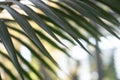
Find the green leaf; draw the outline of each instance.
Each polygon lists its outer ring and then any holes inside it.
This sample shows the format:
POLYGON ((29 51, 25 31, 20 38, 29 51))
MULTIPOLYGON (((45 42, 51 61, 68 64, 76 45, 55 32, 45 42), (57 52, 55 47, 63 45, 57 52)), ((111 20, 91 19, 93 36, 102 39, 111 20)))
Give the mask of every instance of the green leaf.
POLYGON ((61 17, 64 15, 60 13, 63 13, 60 11, 57 10, 59 9, 53 8, 51 9, 55 11, 54 12, 58 15, 57 16, 62 18, 62 19, 73 31, 76 35, 76 38, 85 40, 85 41, 91 45, 93 44, 89 42, 88 38, 84 37, 86 36, 81 33, 79 32, 81 31, 77 31, 79 30, 70 24, 68 22, 64 17, 65 17, 67 16, 61 17))
MULTIPOLYGON (((92 12, 97 15, 100 16, 110 22, 114 24, 119 26, 120 24, 120 23, 116 18, 115 16, 106 11, 101 8, 102 7, 96 6, 98 5, 93 2, 84 0, 82 1, 85 3, 87 3, 85 4, 90 6, 95 10, 90 12, 92 12), (95 11, 95 12, 94 13, 94 11, 95 11), (96 14, 96 12, 97 12, 97 13, 96 14)), ((110 2, 111 2, 111 1, 110 0, 110 2)))
MULTIPOLYGON (((92 44, 89 42, 89 38, 92 37, 98 40, 102 36, 106 36, 102 30, 103 30, 103 28, 113 35, 120 39, 120 36, 116 33, 118 32, 119 34, 120 24, 118 20, 117 21, 117 16, 119 19, 120 9, 120 5, 119 7, 120 1, 118 0, 47 0, 50 1, 56 4, 59 8, 54 7, 50 7, 53 5, 49 4, 45 4, 42 0, 27 0, 29 1, 33 3, 34 4, 25 4, 25 5, 20 2, 23 0, 6 0, 5 2, 1 3, 0 4, 0 14, 5 9, 11 14, 14 19, 15 23, 16 21, 24 31, 24 33, 20 30, 14 28, 10 28, 11 31, 11 29, 26 37, 30 40, 33 45, 31 46, 35 46, 39 52, 37 52, 21 38, 13 33, 13 35, 9 35, 5 32, 4 28, 2 29, 3 25, 2 28, 0 25, 0 43, 2 39, 2 41, 9 52, 8 53, 13 55, 11 47, 9 44, 14 44, 7 42, 7 34, 9 38, 12 37, 23 45, 25 46, 31 51, 32 55, 48 69, 54 73, 56 75, 57 75, 55 70, 53 68, 43 57, 47 58, 56 65, 58 66, 58 65, 54 60, 46 49, 45 46, 47 46, 40 41, 42 39, 46 40, 49 44, 66 53, 66 52, 63 48, 56 44, 58 42, 64 45, 65 44, 61 42, 57 36, 58 36, 66 40, 67 40, 75 45, 75 41, 85 50, 89 53, 90 53, 86 47, 82 44, 81 40, 83 40, 89 44, 92 44), (35 22, 47 33, 51 36, 50 38, 39 30, 37 29, 33 29, 33 26, 29 24, 29 20, 31 20, 35 22), (11 5, 16 5, 20 7, 22 11, 23 11, 28 15, 24 15, 19 12, 15 11, 12 7, 16 8, 15 7, 11 5), (96 4, 96 2, 101 3, 111 9, 110 13, 104 10, 103 8, 96 4), (40 14, 36 12, 30 7, 28 6, 37 7, 44 14, 40 14), (78 31, 80 29, 84 30, 87 35, 86 35, 82 32, 78 31), (73 22, 76 26, 73 26, 72 23, 69 23, 69 20, 73 22), (110 23, 110 24, 107 23, 102 20, 103 19, 110 23), (42 51, 43 55, 41 56, 39 55, 42 51), (55 39, 53 41, 51 37, 55 39), (115 26, 113 26, 109 25, 111 24, 115 26), (5 41, 3 40, 6 39, 5 41)), ((24 63, 39 77, 40 77, 36 71, 32 67, 22 56, 18 54, 18 58, 19 56, 24 63)), ((29 80, 31 79, 32 80, 32 76, 28 75, 30 74, 26 72, 26 70, 21 69, 22 73, 24 73, 24 77, 29 80)), ((1 26, 1 22, 5 25, 5 29, 7 30, 5 23, 10 22, 12 21, 3 18, 3 19, 0 18, 1 21, 0 23, 1 26)), ((14 49, 13 48, 13 52, 16 53, 14 49)))
POLYGON ((85 9, 81 6, 74 2, 69 0, 60 0, 65 3, 72 8, 73 8, 84 16, 88 17, 91 21, 92 20, 103 27, 113 35, 117 37, 119 40, 120 38, 113 30, 111 30, 112 27, 106 24, 101 20, 100 20, 98 16, 94 15, 94 14, 89 12, 89 11, 85 9))
MULTIPOLYGON (((17 80, 17 79, 11 71, 1 63, 0 62, 0 66, 3 70, 4 68, 4 70, 9 76, 12 80, 17 80)), ((2 80, 2 79, 1 78, 1 80, 2 80)))
MULTIPOLYGON (((84 17, 78 14, 68 7, 67 7, 59 2, 57 2, 51 1, 54 3, 58 5, 61 9, 65 10, 68 14, 69 15, 64 16, 74 21, 78 26, 78 28, 82 28, 86 30, 86 32, 90 34, 94 37, 98 39, 100 38, 98 37, 97 34, 101 36, 104 36, 98 31, 97 27, 94 26, 89 22, 85 19, 84 18, 84 17)), ((61 13, 63 13, 63 11, 59 12, 61 13)), ((62 14, 62 15, 63 15, 64 14, 62 14)))
POLYGON ((36 51, 23 41, 21 40, 17 37, 13 35, 11 35, 12 37, 25 46, 31 51, 32 55, 36 57, 44 66, 45 64, 45 68, 46 67, 51 71, 57 76, 57 75, 54 69, 39 55, 40 54, 36 52, 36 51))
POLYGON ((34 20, 39 26, 40 27, 43 29, 56 40, 60 43, 65 46, 54 34, 50 29, 43 21, 40 16, 39 17, 37 13, 36 13, 30 8, 25 5, 22 4, 16 1, 11 1, 17 4, 18 6, 22 8, 22 10, 24 10, 32 20, 34 20))
MULTIPOLYGON (((38 71, 36 71, 30 63, 20 55, 21 54, 17 51, 19 57, 26 66, 30 69, 31 69, 34 74, 35 72, 35 75, 37 75, 39 79, 43 80, 41 79, 43 79, 42 74, 38 73, 38 71)), ((31 79, 30 79, 28 80, 33 80, 31 79)))
POLYGON ((0 74, 0 80, 2 80, 1 73, 0 74))
POLYGON ((40 37, 45 40, 51 45, 64 53, 68 55, 69 55, 66 50, 62 48, 58 45, 52 40, 46 36, 44 34, 43 36, 43 32, 42 34, 39 30, 35 30, 35 31, 38 35, 40 37))
POLYGON ((10 58, 12 61, 18 72, 23 80, 24 80, 23 76, 22 75, 21 68, 16 55, 15 49, 11 40, 9 33, 5 24, 1 21, 0 22, 0 37, 2 41, 2 42, 7 50, 9 54, 10 58))
POLYGON ((32 76, 30 76, 30 75, 26 70, 22 69, 22 71, 24 75, 28 80, 32 80, 32 76))
MULTIPOLYGON (((9 70, 1 63, 0 67, 2 64, 2 68, 3 66, 8 75, 10 75, 10 76, 13 80, 17 80, 17 78, 13 75, 15 74, 12 74, 10 70, 9 70)), ((32 80, 32 79, 28 73, 23 69, 22 70, 22 74, 23 72, 24 76, 30 80, 32 80)), ((8 55, 6 55, 6 53, 0 51, 0 54, 7 59, 12 62, 8 55)))
POLYGON ((12 62, 12 61, 8 55, 5 55, 7 54, 3 52, 1 51, 0 50, 0 54, 7 59, 12 62))
POLYGON ((106 5, 112 9, 114 11, 119 14, 120 14, 120 5, 119 7, 120 1, 118 0, 98 0, 98 2, 102 2, 101 3, 106 5))
POLYGON ((91 2, 89 1, 88 1, 85 3, 84 1, 75 0, 74 3, 75 1, 77 5, 78 4, 83 8, 88 10, 90 14, 91 12, 92 14, 98 16, 96 17, 100 17, 103 18, 112 23, 116 25, 119 25, 120 24, 116 18, 115 20, 115 17, 109 14, 104 10, 103 10, 97 6, 96 8, 96 4, 95 6, 92 2, 88 4, 86 4, 87 2, 91 2), (94 7, 94 8, 93 9, 93 7, 94 7))
POLYGON ((86 50, 89 54, 90 53, 82 44, 77 38, 78 38, 76 34, 74 32, 69 26, 70 25, 68 25, 63 21, 64 19, 58 16, 53 12, 55 11, 51 11, 53 10, 49 8, 51 7, 49 7, 44 3, 42 1, 36 0, 32 1, 34 0, 30 0, 30 1, 43 11, 48 17, 56 23, 66 32, 77 42, 78 42, 81 47, 85 49, 85 52, 86 50))
MULTIPOLYGON (((54 47, 61 51, 65 53, 67 53, 64 49, 59 46, 53 41, 40 31, 36 29, 34 29, 34 30, 38 36, 45 40, 54 47)), ((32 41, 25 33, 18 29, 13 27, 8 26, 8 28, 13 30, 21 34, 22 35, 23 35, 30 39, 31 41, 35 46, 36 44, 33 43, 35 42, 32 42, 32 41)))
POLYGON ((24 17, 18 13, 18 12, 13 9, 9 7, 5 6, 1 5, 3 6, 0 6, 1 7, 6 9, 16 21, 25 32, 34 42, 39 48, 43 54, 44 55, 49 59, 57 66, 58 66, 58 65, 54 59, 53 59, 49 53, 45 48, 41 42, 37 37, 32 27, 28 22, 25 17, 24 17))
POLYGON ((53 21, 51 20, 47 17, 43 15, 39 14, 40 17, 42 17, 42 19, 53 24, 53 26, 52 26, 48 24, 47 25, 52 31, 64 39, 65 39, 72 43, 73 44, 75 44, 73 40, 68 37, 68 36, 62 33, 66 33, 63 31, 62 32, 63 28, 62 30, 58 27, 60 26, 58 25, 53 21))
POLYGON ((70 27, 63 21, 62 20, 62 19, 55 14, 53 10, 52 12, 52 8, 51 10, 50 7, 49 7, 44 3, 42 1, 36 0, 32 1, 34 0, 30 0, 32 3, 36 5, 36 7, 40 8, 47 16, 57 24, 65 31, 75 36, 76 36, 70 27))
MULTIPOLYGON (((22 63, 26 63, 24 64, 28 66, 28 68, 30 68, 38 77, 38 78, 42 80, 42 78, 40 74, 41 73, 39 73, 30 65, 28 61, 27 61, 22 57, 18 51, 17 50, 18 57, 24 62, 22 63)), ((30 80, 32 80, 32 79, 29 74, 28 75, 26 71, 22 69, 23 74, 30 80)), ((4 53, 0 51, 0 54, 10 61, 12 62, 8 56, 9 55, 7 55, 4 53)), ((14 77, 12 76, 10 76, 13 78, 13 80, 17 80, 14 75, 14 77)), ((12 72, 10 75, 12 74, 13 76, 12 72)), ((9 74, 9 73, 8 72, 8 74, 9 74)))

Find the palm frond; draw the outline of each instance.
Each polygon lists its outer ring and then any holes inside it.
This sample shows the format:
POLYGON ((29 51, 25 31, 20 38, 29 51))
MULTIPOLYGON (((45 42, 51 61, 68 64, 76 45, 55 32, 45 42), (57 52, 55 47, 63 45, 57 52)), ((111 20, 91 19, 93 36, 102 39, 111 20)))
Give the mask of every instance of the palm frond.
MULTIPOLYGON (((120 1, 116 0, 99 0, 95 1, 89 0, 57 0, 59 1, 49 0, 47 4, 44 1, 40 0, 27 0, 32 4, 24 4, 19 0, 9 0, 7 1, 0 2, 0 14, 3 14, 8 13, 13 18, 6 18, 1 16, 0 19, 0 39, 7 51, 9 55, 9 56, 5 55, 4 53, 0 51, 0 54, 4 56, 4 57, 12 62, 16 68, 22 79, 23 80, 24 80, 24 77, 29 78, 27 79, 32 80, 31 76, 27 73, 27 71, 20 67, 20 63, 18 62, 18 58, 20 58, 20 61, 27 65, 27 66, 36 76, 42 80, 43 76, 27 61, 21 56, 15 45, 12 40, 12 38, 22 45, 26 46, 31 52, 33 56, 49 70, 57 76, 56 72, 55 71, 51 65, 43 58, 43 56, 49 60, 49 61, 60 69, 58 64, 51 55, 46 46, 42 41, 43 39, 47 42, 52 46, 63 52, 70 57, 69 53, 67 53, 66 48, 70 48, 66 44, 62 42, 60 38, 64 39, 71 43, 72 45, 76 45, 77 42, 84 50, 90 54, 92 53, 85 47, 81 41, 82 40, 83 40, 88 44, 94 46, 89 40, 90 36, 98 40, 100 40, 101 35, 102 36, 107 36, 99 29, 108 31, 111 34, 119 39, 120 39, 120 37, 118 34, 120 23, 116 16, 112 14, 115 13, 118 17, 120 13, 119 5, 120 1), (27 38, 30 42, 38 51, 38 52, 33 49, 28 43, 23 40, 20 39, 20 37, 9 31, 12 30, 23 36, 27 38), (109 10, 106 10, 102 7, 96 4, 101 4, 109 8, 109 10), (57 6, 55 7, 48 3, 50 3, 54 4, 57 6), (18 25, 14 25, 14 26, 9 24, 9 23, 13 23, 18 25), (17 6, 18 10, 13 6, 17 6), (30 21, 34 22, 34 24, 30 23, 30 21), (112 13, 109 13, 111 9, 112 13), (25 13, 21 13, 22 10, 25 13), (39 12, 35 11, 38 10, 39 12), (7 11, 4 13, 2 12, 7 11), (36 24, 38 25, 33 25, 36 24), (40 28, 35 28, 38 27, 40 28)), ((0 66, 10 75, 11 79, 18 79, 11 72, 4 64, 0 63, 0 66)))

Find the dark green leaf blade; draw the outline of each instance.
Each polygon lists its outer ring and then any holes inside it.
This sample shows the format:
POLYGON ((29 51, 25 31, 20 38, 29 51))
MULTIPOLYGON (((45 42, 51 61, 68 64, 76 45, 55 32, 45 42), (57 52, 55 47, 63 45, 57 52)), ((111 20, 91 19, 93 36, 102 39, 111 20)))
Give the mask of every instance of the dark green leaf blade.
POLYGON ((0 74, 0 80, 2 80, 1 73, 0 74))
MULTIPOLYGON (((97 35, 103 36, 103 34, 98 31, 97 27, 93 26, 90 22, 87 21, 84 17, 76 13, 77 13, 72 10, 69 7, 67 7, 64 5, 58 2, 51 1, 59 6, 62 9, 66 11, 67 13, 70 13, 68 14, 69 17, 66 17, 74 21, 76 24, 79 25, 78 29, 79 27, 82 28, 87 31, 86 31, 88 34, 91 34, 94 37, 96 38, 99 39, 99 37, 97 35), (96 34, 98 34, 96 35, 96 34)), ((61 13, 64 13, 61 11, 61 13)))
POLYGON ((58 11, 58 9, 54 8, 51 9, 57 14, 57 16, 62 18, 63 22, 65 22, 73 31, 76 35, 76 38, 81 39, 81 38, 91 45, 93 45, 87 40, 89 39, 84 36, 86 35, 84 35, 79 31, 78 30, 78 29, 73 26, 69 23, 68 22, 66 19, 68 17, 64 16, 63 18, 63 15, 61 11, 58 11), (65 18, 64 19, 64 17, 65 17, 65 18))
MULTIPOLYGON (((33 30, 38 34, 39 38, 40 37, 46 41, 54 47, 61 51, 65 53, 67 53, 67 52, 53 41, 45 35, 40 31, 36 29, 33 30)), ((8 28, 17 32, 20 33, 20 34, 25 36, 30 39, 33 44, 35 45, 37 45, 32 42, 32 41, 25 33, 18 29, 13 27, 8 26, 8 28)), ((62 33, 61 32, 61 34, 62 34, 62 33)), ((18 39, 18 41, 19 41, 19 40, 18 39)))
POLYGON ((119 40, 120 38, 113 30, 113 29, 115 29, 110 26, 106 24, 97 16, 92 13, 91 13, 79 5, 73 1, 69 0, 60 0, 65 3, 72 8, 73 8, 84 16, 85 16, 89 19, 98 24, 105 28, 105 29, 113 35, 117 37, 119 40), (112 29, 111 30, 111 28, 112 28, 112 29))
POLYGON ((3 6, 0 6, 1 7, 6 9, 12 16, 20 26, 25 32, 35 43, 39 48, 44 55, 49 59, 57 66, 58 66, 58 65, 55 60, 54 60, 46 49, 41 42, 37 37, 32 27, 28 22, 26 19, 27 18, 25 18, 16 11, 13 9, 9 7, 5 6, 1 5, 3 6))
MULTIPOLYGON (((2 68, 9 76, 12 80, 17 80, 17 79, 13 74, 12 72, 11 74, 11 71, 1 63, 0 62, 0 67, 2 67, 2 68)), ((2 79, 1 78, 1 80, 2 80, 2 79)))
POLYGON ((35 4, 38 8, 40 8, 50 19, 53 20, 54 22, 57 23, 64 31, 67 32, 75 41, 78 42, 81 47, 83 47, 85 49, 86 52, 91 53, 82 45, 82 43, 77 39, 79 37, 75 34, 75 32, 69 27, 69 25, 64 22, 65 21, 63 17, 60 17, 56 15, 56 13, 51 8, 41 1, 43 1, 35 0, 33 1, 33 0, 30 0, 33 4, 35 4), (64 20, 64 21, 63 20, 64 20))
MULTIPOLYGON (((5 70, 10 76, 13 80, 17 80, 17 78, 12 74, 10 70, 8 70, 3 64, 2 67, 4 67, 5 70)), ((33 80, 32 79, 28 73, 23 69, 22 70, 22 71, 25 77, 29 79, 29 80, 33 80)), ((7 59, 12 62, 8 55, 6 55, 6 53, 0 51, 0 54, 6 58, 4 59, 7 59)))
POLYGON ((11 34, 12 37, 25 46, 31 51, 32 55, 36 57, 44 66, 45 64, 45 68, 46 67, 51 71, 57 76, 57 75, 54 69, 38 54, 40 53, 38 53, 31 47, 23 41, 21 40, 17 37, 11 34))
POLYGON ((21 70, 21 68, 16 55, 15 49, 11 40, 9 33, 5 24, 1 21, 0 22, 0 37, 2 41, 2 42, 7 50, 9 54, 10 58, 15 66, 22 79, 24 80, 21 70))
POLYGON ((50 7, 46 5, 46 4, 39 0, 33 0, 35 1, 31 0, 30 0, 34 5, 35 3, 35 6, 42 10, 47 16, 57 24, 60 26, 58 27, 60 27, 65 31, 70 33, 75 36, 77 35, 75 34, 74 33, 70 27, 63 21, 62 20, 62 19, 55 14, 53 10, 52 12, 52 8, 51 10, 50 7))
POLYGON ((52 26, 48 24, 47 23, 48 28, 49 26, 50 28, 54 33, 58 35, 62 38, 67 40, 73 44, 75 44, 74 41, 64 34, 62 33, 65 32, 59 29, 59 25, 57 25, 54 21, 50 20, 51 19, 46 16, 39 14, 40 17, 42 17, 42 19, 55 25, 52 26))
POLYGON ((32 70, 32 72, 36 74, 40 80, 44 79, 43 78, 43 76, 39 73, 37 73, 39 72, 34 69, 36 68, 32 68, 34 67, 25 59, 24 58, 24 57, 20 55, 19 51, 17 51, 17 54, 19 57, 28 68, 32 70))
POLYGON ((102 3, 103 4, 107 5, 109 7, 114 11, 119 14, 120 14, 120 4, 119 6, 120 2, 119 0, 97 0, 97 1, 102 3))
MULTIPOLYGON (((93 3, 95 2, 89 1, 84 0, 83 2, 90 6, 96 11, 97 11, 97 15, 98 13, 99 15, 100 16, 107 20, 108 21, 112 22, 110 23, 114 23, 114 24, 119 26, 120 24, 120 23, 116 18, 116 17, 111 14, 100 7, 96 5, 98 4, 93 3)), ((93 12, 95 11, 91 11, 93 12)), ((94 14, 95 14, 95 13, 94 13, 94 14)))
POLYGON ((84 1, 75 0, 74 3, 75 1, 77 5, 78 3, 82 8, 86 9, 89 13, 91 13, 96 16, 100 17, 110 22, 111 23, 112 23, 119 26, 120 24, 118 20, 112 15, 111 15, 107 12, 104 10, 103 10, 97 6, 92 3, 93 2, 88 1, 84 2, 84 1), (87 4, 88 3, 90 4, 87 4))
POLYGON ((36 22, 39 26, 40 27, 43 29, 56 40, 60 43, 65 46, 54 34, 52 31, 51 29, 50 31, 50 29, 43 21, 40 16, 37 16, 39 15, 30 8, 25 5, 22 4, 16 1, 11 1, 15 3, 20 7, 28 14, 30 18, 36 22))

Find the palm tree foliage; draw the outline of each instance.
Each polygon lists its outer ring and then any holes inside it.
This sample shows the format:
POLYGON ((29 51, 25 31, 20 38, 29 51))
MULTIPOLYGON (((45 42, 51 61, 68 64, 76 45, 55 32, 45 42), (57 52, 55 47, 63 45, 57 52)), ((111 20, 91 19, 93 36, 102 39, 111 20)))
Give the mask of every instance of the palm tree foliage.
MULTIPOLYGON (((65 45, 66 44, 62 42, 60 38, 64 39, 68 41, 75 46, 76 42, 86 51, 90 54, 92 53, 86 49, 86 48, 81 41, 82 40, 83 40, 88 44, 94 47, 94 43, 93 45, 89 40, 89 37, 92 37, 98 40, 100 40, 100 36, 105 36, 105 34, 101 31, 99 30, 105 30, 116 37, 119 38, 118 34, 119 32, 119 26, 120 24, 117 18, 119 16, 120 12, 120 5, 119 7, 120 1, 118 0, 49 0, 48 3, 45 3, 44 0, 29 0, 27 1, 31 3, 29 4, 23 2, 27 0, 5 0, 7 1, 0 2, 0 14, 2 14, 9 13, 12 18, 1 17, 0 20, 0 39, 2 44, 3 44, 7 51, 9 55, 5 54, 1 49, 0 53, 1 55, 13 63, 15 67, 22 79, 23 80, 25 76, 26 77, 30 80, 31 80, 31 78, 29 74, 23 69, 18 61, 18 58, 20 58, 20 61, 26 64, 27 67, 32 70, 35 75, 41 79, 42 79, 42 72, 40 75, 39 71, 36 71, 32 65, 20 55, 20 53, 16 48, 16 46, 11 39, 12 38, 28 48, 31 52, 33 56, 52 72, 56 74, 55 70, 48 63, 43 57, 43 56, 50 60, 53 64, 59 68, 58 64, 56 62, 51 55, 42 41, 43 40, 47 41, 49 44, 68 55, 69 56, 65 49, 69 48, 69 46, 65 45), (14 31, 14 32, 24 36, 25 38, 31 42, 34 47, 35 47, 40 51, 35 51, 28 43, 12 32, 10 30, 14 31), (40 27, 38 28, 35 27, 35 24, 40 27), (14 24, 16 25, 10 25, 10 23, 14 24), (54 4, 56 6, 54 6, 50 4, 54 4), (104 7, 108 8, 106 9, 102 8, 104 7), (118 16, 116 16, 112 14, 116 14, 118 16), (21 11, 23 12, 25 13, 21 13, 21 11)), ((16 80, 17 80, 16 76, 14 76, 12 72, 2 63, 0 63, 0 66, 10 75, 11 79, 16 80)))

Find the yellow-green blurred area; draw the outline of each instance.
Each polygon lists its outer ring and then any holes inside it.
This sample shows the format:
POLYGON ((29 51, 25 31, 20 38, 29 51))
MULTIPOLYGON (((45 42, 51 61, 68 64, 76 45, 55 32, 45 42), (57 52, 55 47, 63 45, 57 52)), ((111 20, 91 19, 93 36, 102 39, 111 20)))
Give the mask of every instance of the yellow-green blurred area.
MULTIPOLYGON (((25 77, 25 73, 30 78, 25 78, 25 80, 30 80, 28 79, 35 80, 40 80, 36 74, 30 67, 29 65, 39 74, 44 78, 41 80, 119 80, 120 78, 120 62, 119 64, 120 58, 120 42, 118 39, 103 31, 103 33, 106 33, 106 38, 104 37, 100 37, 101 41, 98 41, 98 40, 94 38, 89 36, 89 41, 95 45, 95 48, 92 46, 83 41, 82 42, 85 46, 92 54, 92 56, 87 53, 83 48, 78 45, 74 45, 72 44, 68 41, 64 39, 63 39, 57 35, 60 40, 66 45, 70 48, 68 49, 67 49, 56 41, 49 35, 37 25, 34 21, 30 20, 29 22, 35 30, 39 30, 41 33, 45 35, 52 40, 58 45, 62 47, 62 49, 66 51, 72 57, 67 56, 66 53, 63 52, 54 47, 46 40, 41 37, 37 34, 36 34, 42 43, 49 52, 52 57, 53 57, 60 67, 60 69, 55 66, 48 58, 44 56, 32 41, 26 36, 25 36, 23 32, 24 32, 17 23, 13 21, 9 22, 5 22, 7 23, 9 32, 12 36, 12 40, 15 47, 18 52, 18 57, 20 64, 23 69, 24 75, 25 77), (17 29, 21 31, 21 33, 13 29, 13 28, 17 29), (47 63, 46 65, 42 63, 42 60, 43 60, 47 63), (39 57, 39 55, 42 59, 38 59, 39 57), (52 69, 51 71, 49 67, 49 65, 52 69), (37 53, 35 56, 34 53, 37 53), (55 70, 56 73, 54 73, 55 70), (18 39, 15 38, 17 37, 18 39), (30 51, 33 50, 32 52, 30 51), (47 64, 47 68, 46 66, 47 64)), ((20 77, 18 73, 13 65, 9 59, 8 54, 2 43, 0 43, 0 65, 1 63, 0 72, 1 76, 3 80, 11 80, 12 75, 18 80, 20 80, 20 77), (9 74, 7 73, 8 71, 9 73, 9 74)), ((0 18, 4 18, 13 20, 13 18, 9 15, 7 11, 4 10, 0 15, 0 18)), ((26 15, 18 6, 14 5, 15 9, 17 10, 22 14, 26 15)), ((44 15, 45 14, 35 8, 32 7, 34 10, 35 11, 39 13, 44 15)), ((87 32, 85 32, 81 27, 79 31, 80 31, 87 36, 88 36, 87 32)), ((45 20, 46 24, 50 25, 54 27, 54 24, 46 21, 45 20)), ((73 22, 69 20, 68 20, 70 24, 74 25, 76 27, 77 25, 73 22)), ((54 6, 56 7, 57 6, 49 2, 49 5, 54 6)), ((105 7, 105 9, 109 9, 107 8, 105 7)), ((22 2, 25 4, 27 3, 22 2)))

